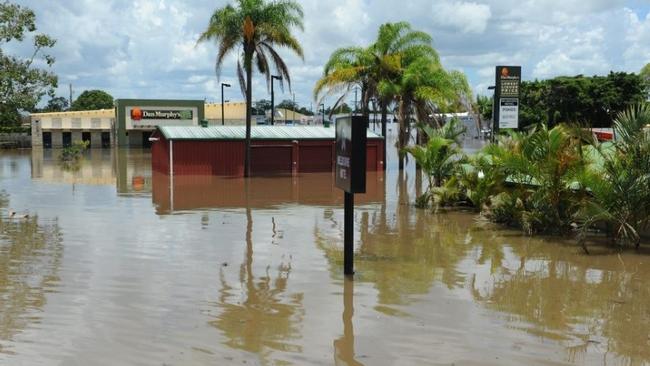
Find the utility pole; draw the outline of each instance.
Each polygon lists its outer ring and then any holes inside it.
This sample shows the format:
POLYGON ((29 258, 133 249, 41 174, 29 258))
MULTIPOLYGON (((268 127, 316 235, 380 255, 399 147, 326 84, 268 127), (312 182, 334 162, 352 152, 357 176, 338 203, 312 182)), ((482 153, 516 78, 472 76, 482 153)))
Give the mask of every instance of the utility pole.
POLYGON ((72 100, 73 96, 72 85, 70 82, 69 87, 69 108, 71 111, 72 107, 72 100))
POLYGON ((271 84, 271 108, 272 106, 271 113, 271 125, 274 125, 274 79, 277 80, 282 80, 282 76, 272 75, 271 84))
POLYGON ((221 111, 222 127, 225 123, 224 114, 225 107, 224 100, 224 87, 230 87, 231 85, 227 83, 221 83, 221 111))

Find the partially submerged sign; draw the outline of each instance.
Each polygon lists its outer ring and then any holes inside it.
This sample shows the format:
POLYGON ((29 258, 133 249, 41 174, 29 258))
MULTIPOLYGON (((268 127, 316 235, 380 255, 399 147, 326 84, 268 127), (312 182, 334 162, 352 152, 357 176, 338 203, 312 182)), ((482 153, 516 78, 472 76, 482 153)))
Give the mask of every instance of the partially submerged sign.
POLYGON ((354 193, 365 193, 366 187, 366 157, 367 129, 368 118, 360 116, 352 116, 336 119, 336 159, 335 174, 336 186, 344 191, 344 275, 353 275, 353 233, 354 193))
POLYGON ((515 129, 519 127, 519 105, 521 78, 521 66, 497 66, 495 80, 495 102, 497 107, 494 109, 495 127, 498 129, 515 129))
POLYGON ((366 147, 367 137, 366 127, 368 118, 360 116, 350 116, 336 119, 336 153, 335 168, 336 186, 348 193, 364 193, 366 184, 366 147))

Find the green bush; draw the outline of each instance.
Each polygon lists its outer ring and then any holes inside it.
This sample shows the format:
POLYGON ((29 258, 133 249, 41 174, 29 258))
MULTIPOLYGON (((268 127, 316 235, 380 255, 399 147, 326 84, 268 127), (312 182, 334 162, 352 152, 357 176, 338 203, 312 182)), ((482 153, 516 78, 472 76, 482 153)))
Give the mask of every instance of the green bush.
POLYGON ((15 126, 0 126, 0 134, 17 133, 31 133, 31 128, 29 127, 15 126))
POLYGON ((577 228, 579 242, 583 243, 593 229, 604 229, 618 245, 640 245, 640 233, 650 226, 650 105, 644 104, 618 114, 614 127, 616 138, 615 142, 599 143, 586 131, 577 127, 563 124, 550 128, 540 125, 526 132, 513 132, 501 137, 498 144, 490 144, 478 153, 468 157, 464 156, 452 138, 444 130, 426 131, 430 140, 424 145, 407 148, 428 178, 429 188, 416 202, 418 207, 425 207, 432 203, 434 207, 463 205, 473 207, 491 221, 520 228, 530 235, 538 233, 565 234, 577 228))

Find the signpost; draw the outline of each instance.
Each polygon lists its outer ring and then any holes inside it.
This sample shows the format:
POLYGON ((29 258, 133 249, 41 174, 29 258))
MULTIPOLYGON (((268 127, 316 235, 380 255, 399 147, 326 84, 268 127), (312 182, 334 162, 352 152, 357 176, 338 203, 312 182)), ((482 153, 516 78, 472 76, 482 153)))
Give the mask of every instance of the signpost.
POLYGON ((494 116, 493 136, 497 135, 500 129, 517 129, 519 126, 519 106, 521 75, 521 66, 496 66, 495 81, 494 108, 493 112, 494 116))
POLYGON ((368 118, 360 116, 350 116, 337 119, 336 124, 336 143, 335 178, 336 186, 344 191, 344 275, 353 275, 353 233, 354 193, 365 193, 366 185, 366 151, 367 133, 366 129, 368 118))

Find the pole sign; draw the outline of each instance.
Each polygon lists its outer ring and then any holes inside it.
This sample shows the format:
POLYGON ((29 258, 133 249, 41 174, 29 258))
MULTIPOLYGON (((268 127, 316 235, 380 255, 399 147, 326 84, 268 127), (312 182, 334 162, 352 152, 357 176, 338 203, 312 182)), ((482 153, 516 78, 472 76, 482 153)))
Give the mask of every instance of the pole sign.
POLYGON ((354 193, 365 193, 366 187, 366 158, 367 126, 368 118, 360 116, 347 116, 336 119, 335 166, 335 178, 336 186, 344 191, 344 274, 350 276, 354 274, 353 256, 354 198, 354 193))
POLYGON ((348 193, 365 193, 366 185, 366 150, 367 134, 366 127, 368 119, 361 116, 348 116, 336 119, 336 133, 335 178, 336 186, 348 193))
POLYGON ((495 114, 495 120, 497 129, 515 129, 519 127, 519 106, 521 75, 521 66, 496 66, 495 87, 495 102, 496 106, 494 110, 495 114))

